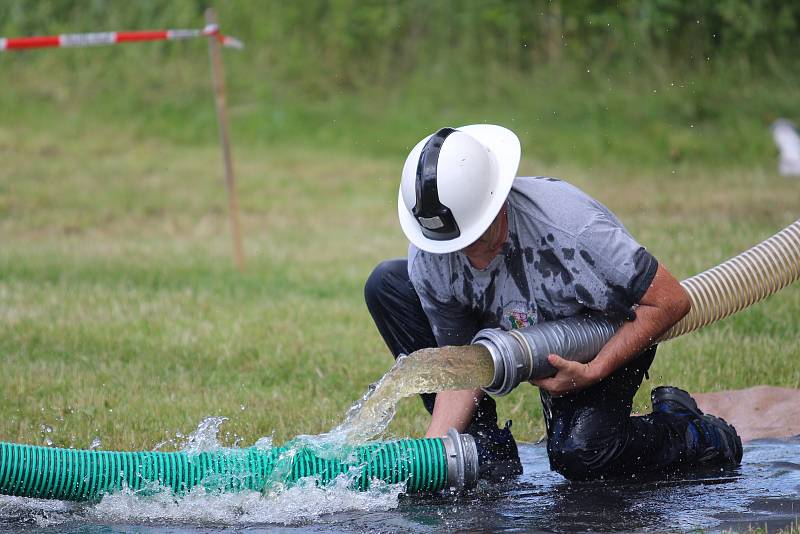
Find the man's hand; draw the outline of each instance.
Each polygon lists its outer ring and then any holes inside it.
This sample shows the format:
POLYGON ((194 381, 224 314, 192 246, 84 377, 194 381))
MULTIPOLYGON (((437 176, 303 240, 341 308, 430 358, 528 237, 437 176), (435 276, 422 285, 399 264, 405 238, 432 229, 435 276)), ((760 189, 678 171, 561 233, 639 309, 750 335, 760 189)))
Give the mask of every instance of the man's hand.
POLYGON ((549 363, 557 370, 556 374, 550 378, 534 379, 529 382, 546 391, 555 397, 565 395, 579 391, 588 387, 600 381, 603 377, 599 376, 594 372, 595 367, 588 363, 586 364, 566 360, 555 354, 549 354, 548 359, 549 363))
POLYGON ((579 391, 599 382, 636 357, 689 312, 691 305, 688 295, 679 283, 663 266, 659 265, 655 277, 636 308, 634 321, 624 323, 590 363, 584 364, 565 360, 556 355, 549 355, 548 360, 557 371, 556 375, 550 378, 530 381, 555 396, 560 396, 579 391))

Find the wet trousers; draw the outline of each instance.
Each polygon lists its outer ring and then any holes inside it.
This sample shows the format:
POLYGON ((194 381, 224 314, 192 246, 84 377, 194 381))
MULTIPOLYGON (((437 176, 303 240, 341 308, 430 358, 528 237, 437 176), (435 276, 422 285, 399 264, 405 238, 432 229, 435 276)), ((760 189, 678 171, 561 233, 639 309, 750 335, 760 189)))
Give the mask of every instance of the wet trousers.
MULTIPOLYGON (((691 462, 700 453, 691 450, 687 436, 688 423, 684 418, 662 413, 631 417, 632 401, 655 356, 656 347, 652 347, 596 385, 571 395, 555 398, 544 391, 540 392, 547 431, 547 447, 551 468, 569 479, 575 480, 625 476, 674 469, 691 462)), ((375 268, 365 284, 365 301, 377 328, 394 357, 437 345, 430 325, 407 273, 407 262, 404 258, 382 262, 375 268)), ((477 408, 472 427, 496 426, 497 419, 495 401, 488 395, 484 395, 477 408)), ((436 394, 422 394, 422 399, 426 409, 432 414, 436 394)))

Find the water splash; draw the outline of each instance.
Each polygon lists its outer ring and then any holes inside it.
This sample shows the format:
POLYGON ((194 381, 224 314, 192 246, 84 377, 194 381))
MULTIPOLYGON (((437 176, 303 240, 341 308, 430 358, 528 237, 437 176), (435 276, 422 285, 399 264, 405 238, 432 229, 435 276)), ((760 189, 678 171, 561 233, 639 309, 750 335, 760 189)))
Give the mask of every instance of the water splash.
MULTIPOLYGON (((234 493, 210 492, 199 486, 184 496, 177 497, 167 488, 151 485, 144 491, 135 492, 129 489, 105 496, 98 504, 81 505, 12 497, 15 509, 22 503, 29 508, 28 519, 40 526, 52 526, 68 522, 137 523, 228 525, 279 524, 294 525, 313 521, 324 515, 341 512, 363 512, 384 511, 396 508, 406 484, 388 484, 379 480, 373 480, 368 491, 352 491, 353 480, 361 471, 357 469, 338 477, 330 485, 320 486, 312 476, 289 486, 283 482, 285 470, 291 468, 293 454, 301 447, 311 447, 318 456, 345 459, 354 450, 352 444, 362 443, 384 432, 395 413, 396 403, 402 398, 422 392, 476 388, 491 382, 493 367, 489 353, 481 346, 425 349, 399 359, 389 372, 367 391, 365 395, 349 409, 343 422, 328 433, 317 436, 303 436, 285 445, 288 449, 283 458, 279 458, 263 492, 245 491, 234 493)), ((182 434, 156 445, 156 450, 166 444, 178 445, 181 450, 190 454, 222 449, 219 432, 227 417, 214 416, 203 419, 184 439, 182 434)), ((256 447, 267 450, 273 446, 271 437, 264 437, 255 442, 256 447)), ((95 437, 90 448, 100 447, 100 439, 95 437)), ((0 497, 0 513, 7 500, 0 497)), ((53 433, 43 426, 42 435, 53 433)))
POLYGON ((51 436, 54 430, 50 425, 46 424, 40 424, 40 433, 43 441, 46 445, 50 447, 54 445, 53 439, 52 441, 51 436))
POLYGON ((143 497, 128 490, 105 496, 101 502, 87 510, 86 518, 93 521, 112 522, 185 523, 215 525, 290 524, 306 523, 327 514, 346 511, 366 511, 389 510, 396 507, 404 486, 375 483, 367 492, 354 492, 349 487, 351 483, 347 476, 341 475, 330 486, 318 487, 312 478, 304 479, 291 487, 267 494, 251 491, 228 494, 209 494, 199 487, 180 499, 176 499, 167 491, 154 495, 143 497))
MULTIPOLYGON (((357 468, 339 476, 330 484, 321 487, 313 476, 290 485, 283 482, 285 476, 292 466, 292 457, 303 443, 294 441, 285 454, 277 462, 263 491, 245 491, 230 493, 206 490, 203 486, 198 486, 184 496, 176 497, 169 488, 153 483, 137 491, 127 489, 104 496, 99 503, 91 504, 0 496, 0 525, 7 519, 17 522, 33 523, 41 527, 51 527, 68 523, 141 523, 243 526, 257 524, 281 524, 292 525, 308 523, 326 514, 353 511, 384 511, 396 508, 406 484, 388 484, 380 480, 373 480, 367 491, 353 491, 354 480, 362 473, 357 468)), ((221 427, 228 419, 224 417, 212 416, 203 419, 194 431, 187 435, 180 449, 188 453, 208 452, 224 448, 220 443, 221 427)), ((257 440, 254 446, 268 451, 273 445, 271 435, 257 440)))
POLYGON ((98 503, 90 505, 29 498, 0 496, 0 525, 32 523, 40 527, 54 527, 59 525, 89 523, 117 523, 163 525, 228 526, 245 526, 269 524, 297 525, 310 523, 326 515, 343 512, 370 512, 391 510, 397 508, 404 484, 391 485, 377 480, 366 492, 352 492, 351 479, 346 475, 341 475, 330 485, 320 488, 311 477, 281 491, 267 495, 254 491, 221 494, 209 493, 198 487, 178 500, 167 490, 146 495, 126 489, 106 496, 98 503))
POLYGON ((192 454, 217 450, 223 448, 218 438, 220 432, 220 428, 228 419, 227 417, 217 416, 212 416, 204 419, 200 422, 195 430, 188 435, 180 450, 192 454))
POLYGON ((271 436, 260 437, 254 444, 254 447, 258 449, 265 450, 270 450, 273 446, 273 437, 271 436))

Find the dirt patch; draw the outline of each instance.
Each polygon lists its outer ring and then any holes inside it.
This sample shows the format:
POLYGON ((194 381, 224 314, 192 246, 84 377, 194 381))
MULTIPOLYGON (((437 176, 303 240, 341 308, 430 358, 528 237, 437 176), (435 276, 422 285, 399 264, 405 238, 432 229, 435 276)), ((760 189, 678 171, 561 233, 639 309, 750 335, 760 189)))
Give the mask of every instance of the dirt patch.
POLYGON ((744 441, 762 438, 773 438, 800 435, 800 390, 768 386, 757 386, 747 389, 693 394, 702 411, 721 417, 734 426, 744 441))

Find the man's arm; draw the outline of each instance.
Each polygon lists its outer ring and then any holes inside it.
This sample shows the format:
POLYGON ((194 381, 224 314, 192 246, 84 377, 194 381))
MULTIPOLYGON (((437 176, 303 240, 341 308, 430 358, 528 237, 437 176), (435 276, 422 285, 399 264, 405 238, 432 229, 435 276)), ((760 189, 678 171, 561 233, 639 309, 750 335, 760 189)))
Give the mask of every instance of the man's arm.
POLYGON ((649 346, 689 312, 691 304, 687 292, 664 266, 659 265, 652 283, 638 303, 635 321, 625 323, 607 343, 593 360, 585 364, 566 360, 557 355, 551 354, 548 359, 558 372, 551 378, 532 380, 534 384, 555 396, 559 396, 579 391, 599 382, 629 362, 649 346))
POLYGON ((426 438, 446 436, 448 429, 452 427, 460 433, 465 432, 472 419, 478 403, 484 394, 483 390, 477 389, 475 390, 462 390, 444 391, 437 393, 436 400, 431 420, 425 435, 426 438))

